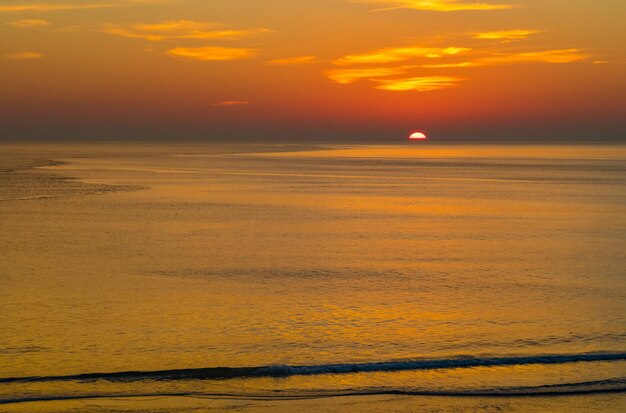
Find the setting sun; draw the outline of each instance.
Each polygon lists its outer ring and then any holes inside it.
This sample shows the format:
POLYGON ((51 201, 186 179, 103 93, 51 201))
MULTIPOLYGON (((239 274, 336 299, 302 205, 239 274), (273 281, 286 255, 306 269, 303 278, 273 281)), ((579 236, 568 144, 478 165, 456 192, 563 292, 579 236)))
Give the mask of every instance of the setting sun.
POLYGON ((427 136, 422 132, 414 132, 409 136, 409 140, 413 141, 420 140, 426 140, 427 138, 427 136))

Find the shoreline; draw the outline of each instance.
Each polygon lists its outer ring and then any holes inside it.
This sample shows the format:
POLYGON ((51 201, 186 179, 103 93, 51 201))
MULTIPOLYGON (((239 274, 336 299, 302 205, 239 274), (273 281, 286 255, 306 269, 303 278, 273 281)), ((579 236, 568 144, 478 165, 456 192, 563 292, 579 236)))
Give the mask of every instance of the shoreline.
POLYGON ((503 411, 524 413, 545 412, 581 413, 599 409, 605 412, 620 412, 626 403, 626 393, 607 393, 576 395, 490 397, 480 396, 425 396, 403 395, 354 395, 288 400, 230 399, 199 395, 177 396, 142 396, 134 398, 124 397, 105 397, 97 399, 64 400, 11 404, 5 404, 0 407, 1 412, 25 412, 36 411, 45 413, 58 412, 89 412, 100 413, 125 412, 149 412, 158 413, 173 412, 182 413, 202 411, 234 411, 255 413, 262 412, 286 413, 291 412, 328 412, 379 413, 392 411, 399 413, 424 412, 453 412, 458 413, 503 411))

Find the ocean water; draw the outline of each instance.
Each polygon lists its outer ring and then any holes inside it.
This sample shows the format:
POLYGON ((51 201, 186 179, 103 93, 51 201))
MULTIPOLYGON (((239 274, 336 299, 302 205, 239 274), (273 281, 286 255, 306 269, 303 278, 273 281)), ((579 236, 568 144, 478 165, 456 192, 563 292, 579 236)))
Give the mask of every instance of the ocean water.
MULTIPOLYGON (((376 400, 383 395, 406 395, 416 404, 425 398, 459 396, 497 399, 496 406, 521 396, 563 397, 566 411, 586 400, 599 400, 596 411, 624 411, 626 386, 626 146, 518 146, 438 145, 354 146, 147 144, 56 145, 2 145, 0 158, 0 409, 27 409, 38 401, 52 410, 68 400, 132 399, 142 396, 177 396, 244 401, 249 409, 272 403, 356 395, 376 400)), ((542 398, 528 397, 526 406, 542 398)))

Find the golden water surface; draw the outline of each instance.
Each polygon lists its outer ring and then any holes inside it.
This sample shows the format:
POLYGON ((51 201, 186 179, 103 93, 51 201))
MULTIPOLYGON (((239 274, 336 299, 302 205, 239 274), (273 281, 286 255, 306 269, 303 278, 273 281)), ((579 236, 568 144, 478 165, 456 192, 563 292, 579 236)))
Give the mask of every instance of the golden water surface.
POLYGON ((597 146, 368 146, 316 148, 299 146, 178 144, 164 145, 3 145, 0 157, 2 180, 0 200, 0 378, 215 367, 314 366, 486 357, 490 358, 617 354, 617 360, 544 364, 532 362, 498 366, 261 377, 254 379, 115 382, 104 380, 0 383, 0 400, 95 395, 135 395, 195 392, 267 396, 276 391, 291 394, 335 395, 344 392, 377 393, 380 389, 405 391, 464 392, 586 383, 624 388, 626 340, 626 284, 624 276, 626 243, 626 147, 597 146))

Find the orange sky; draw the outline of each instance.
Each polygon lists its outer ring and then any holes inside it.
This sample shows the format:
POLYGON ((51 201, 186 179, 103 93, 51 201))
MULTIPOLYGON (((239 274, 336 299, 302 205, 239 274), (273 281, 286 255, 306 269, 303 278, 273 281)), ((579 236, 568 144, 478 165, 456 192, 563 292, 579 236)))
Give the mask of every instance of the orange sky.
POLYGON ((0 0, 0 140, 38 139, 171 139, 338 141, 353 139, 388 142, 404 139, 408 131, 421 128, 437 141, 467 140, 624 140, 626 136, 626 103, 625 1, 541 0, 289 0, 0 0))

